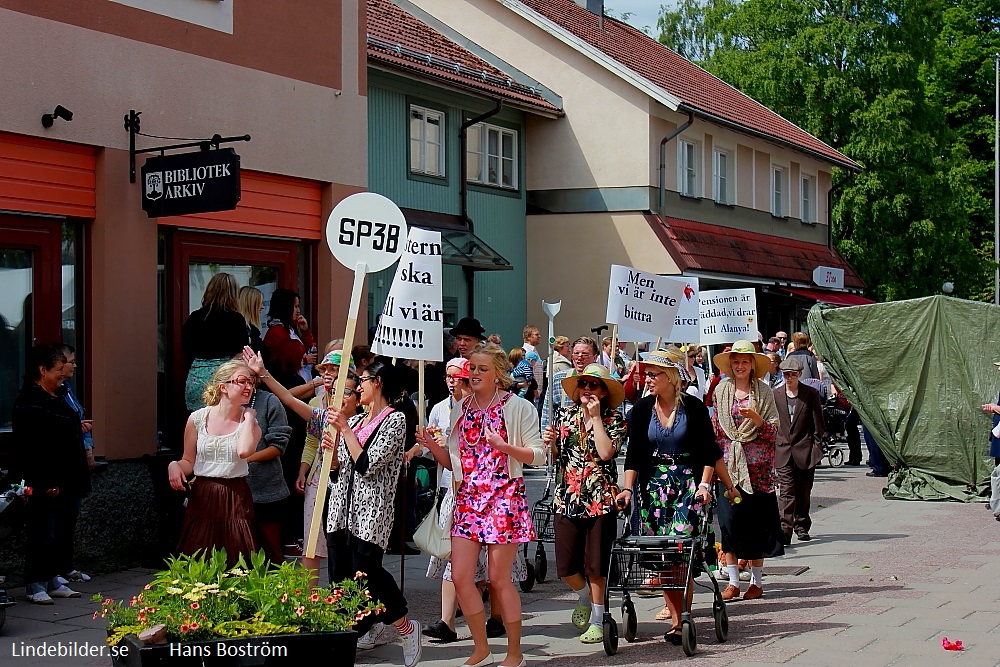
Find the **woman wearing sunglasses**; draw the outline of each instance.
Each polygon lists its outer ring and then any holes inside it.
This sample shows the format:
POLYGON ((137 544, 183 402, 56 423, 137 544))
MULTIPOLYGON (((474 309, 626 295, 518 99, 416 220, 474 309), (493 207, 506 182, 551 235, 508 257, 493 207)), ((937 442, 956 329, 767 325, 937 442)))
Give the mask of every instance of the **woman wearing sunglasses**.
POLYGON ((248 459, 255 451, 261 436, 255 410, 247 407, 256 385, 256 378, 250 367, 241 360, 230 360, 218 367, 202 396, 205 406, 190 415, 184 433, 184 451, 181 459, 168 464, 169 484, 176 490, 191 488, 178 546, 179 553, 191 554, 200 549, 226 549, 228 565, 234 566, 241 554, 249 561, 250 554, 260 549, 261 544, 255 522, 252 493, 247 478, 249 472, 248 459))
POLYGON ((624 390, 620 382, 612 378, 607 368, 597 363, 587 366, 582 373, 562 379, 563 390, 574 401, 570 408, 556 408, 556 427, 547 427, 542 438, 547 446, 555 447, 558 473, 553 503, 556 562, 558 574, 579 596, 571 618, 573 625, 583 633, 579 641, 590 644, 602 642, 606 577, 609 570, 612 544, 616 536, 617 453, 625 438, 626 426, 623 416, 616 409, 624 399, 624 390))
MULTIPOLYGON (((681 356, 662 349, 648 354, 642 361, 648 394, 637 402, 627 417, 629 445, 624 466, 625 485, 617 499, 620 507, 634 502, 632 517, 633 534, 690 537, 698 522, 695 515, 702 505, 711 501, 711 481, 717 472, 728 490, 733 488, 713 431, 707 408, 701 401, 682 391, 681 356)), ((664 636, 672 644, 681 644, 682 590, 663 590, 664 607, 656 616, 657 620, 672 620, 672 627, 664 636)), ((650 588, 656 588, 660 583, 655 579, 650 581, 650 588)), ((730 493, 730 502, 734 502, 738 493, 730 493)), ((692 589, 689 581, 688 596, 692 589)))

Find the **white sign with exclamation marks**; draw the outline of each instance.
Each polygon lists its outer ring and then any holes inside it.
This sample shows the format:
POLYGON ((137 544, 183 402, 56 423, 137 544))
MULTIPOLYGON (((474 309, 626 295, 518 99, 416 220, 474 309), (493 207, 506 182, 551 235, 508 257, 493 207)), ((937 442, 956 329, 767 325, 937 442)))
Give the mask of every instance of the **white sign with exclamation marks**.
POLYGON ((378 323, 372 347, 376 354, 407 359, 434 361, 443 360, 443 319, 441 233, 414 227, 410 229, 396 273, 378 323))

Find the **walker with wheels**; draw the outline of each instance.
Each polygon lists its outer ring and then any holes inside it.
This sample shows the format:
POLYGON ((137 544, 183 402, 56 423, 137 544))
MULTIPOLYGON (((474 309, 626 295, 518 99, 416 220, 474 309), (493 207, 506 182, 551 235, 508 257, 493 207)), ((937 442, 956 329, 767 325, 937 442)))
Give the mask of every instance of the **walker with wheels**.
POLYGON ((625 639, 631 644, 637 637, 637 616, 631 594, 638 589, 673 590, 684 591, 681 619, 681 642, 685 655, 693 656, 697 648, 697 635, 694 621, 691 615, 691 599, 687 593, 690 581, 713 592, 713 613, 716 637, 720 644, 728 640, 728 616, 719 585, 712 570, 707 566, 717 561, 712 521, 713 500, 708 506, 702 506, 696 514, 697 523, 691 537, 632 535, 633 521, 626 521, 622 536, 613 544, 604 602, 605 612, 603 624, 605 652, 609 655, 617 654, 619 640, 618 625, 610 610, 610 597, 612 592, 620 592, 623 598, 621 607, 625 639), (708 574, 710 583, 699 581, 698 577, 704 573, 708 574))

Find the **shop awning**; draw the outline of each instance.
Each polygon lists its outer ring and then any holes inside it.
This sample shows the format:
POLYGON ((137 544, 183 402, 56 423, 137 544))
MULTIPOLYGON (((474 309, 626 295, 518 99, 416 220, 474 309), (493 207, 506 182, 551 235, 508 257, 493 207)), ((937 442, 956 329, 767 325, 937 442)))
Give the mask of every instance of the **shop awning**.
POLYGON ((442 264, 463 266, 476 271, 499 270, 513 270, 511 263, 493 249, 484 241, 469 230, 463 223, 460 216, 401 208, 408 225, 440 232, 442 239, 442 264))
POLYGON ((678 264, 682 273, 706 273, 769 279, 777 282, 811 284, 813 271, 818 266, 829 266, 844 269, 846 288, 860 289, 865 286, 856 272, 836 250, 820 244, 672 217, 661 218, 651 212, 644 217, 678 264))
POLYGON ((839 306, 853 306, 871 304, 877 302, 859 295, 846 292, 841 292, 817 289, 782 287, 782 291, 807 299, 839 306))

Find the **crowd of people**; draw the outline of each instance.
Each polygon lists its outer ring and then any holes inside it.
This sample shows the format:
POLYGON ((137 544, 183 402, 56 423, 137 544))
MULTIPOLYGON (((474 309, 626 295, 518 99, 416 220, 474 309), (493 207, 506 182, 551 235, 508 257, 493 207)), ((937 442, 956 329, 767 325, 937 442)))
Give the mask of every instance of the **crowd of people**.
MULTIPOLYGON (((628 511, 633 534, 687 537, 698 529, 697 512, 716 500, 726 600, 762 598, 764 560, 781 556, 794 539, 811 540, 810 496, 824 436, 823 399, 835 392, 805 333, 778 333, 767 341, 737 341, 706 363, 707 350, 695 344, 665 345, 631 357, 611 339, 555 337, 551 345, 553 377, 547 378, 536 326, 525 326, 521 344, 506 352, 478 320, 466 316, 445 334, 444 362, 410 362, 375 356, 366 344, 346 350, 344 340, 331 341, 320 354, 294 291, 274 290, 264 325, 262 293, 220 272, 208 283, 202 304, 183 325, 188 415, 180 457, 168 466, 169 485, 188 496, 177 552, 224 548, 230 563, 261 549, 274 563, 296 555, 318 583, 324 561, 331 582, 362 572, 383 610, 358 622, 361 650, 385 643, 390 624, 402 639, 405 667, 419 663, 425 636, 444 644, 459 640, 455 620, 461 613, 474 644, 465 665, 493 665, 490 638, 507 638, 502 667, 523 666, 521 602, 517 584, 528 576, 523 546, 536 539, 523 473, 525 466, 553 466, 554 556, 558 575, 576 596, 567 616, 585 644, 601 643, 608 572, 620 513, 628 511), (440 619, 425 626, 410 617, 405 596, 382 562, 385 554, 413 549, 416 463, 436 472, 430 493, 439 527, 451 536, 450 557, 431 557, 426 577, 441 581, 440 619), (314 554, 300 553, 319 497, 325 497, 323 529, 314 554), (414 399, 418 363, 427 363, 426 427, 414 399), (328 452, 334 461, 327 490, 319 493, 320 462, 328 452), (345 354, 348 371, 341 398, 334 395, 345 354)), ((28 600, 41 604, 79 595, 68 584, 89 579, 73 562, 73 528, 94 467, 92 425, 67 383, 76 368, 75 349, 59 345, 35 347, 14 412, 14 430, 22 442, 46 442, 47 448, 24 448, 26 478, 38 491, 29 502, 26 552, 28 600)), ((655 619, 668 622, 665 640, 680 644, 684 591, 662 589, 663 604, 655 619)), ((850 463, 861 463, 860 437, 851 447, 850 463)), ((982 406, 1000 420, 1000 401, 982 406)))

